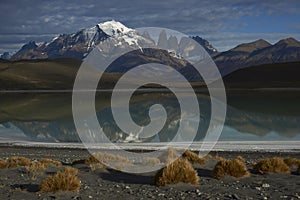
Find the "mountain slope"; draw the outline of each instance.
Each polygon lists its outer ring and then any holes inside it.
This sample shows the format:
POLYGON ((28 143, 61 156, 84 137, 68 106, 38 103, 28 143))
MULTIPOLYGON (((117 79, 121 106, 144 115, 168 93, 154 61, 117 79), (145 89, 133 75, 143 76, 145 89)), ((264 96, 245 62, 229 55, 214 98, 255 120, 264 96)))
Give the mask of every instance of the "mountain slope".
POLYGON ((283 63, 267 64, 255 66, 248 67, 246 68, 240 69, 225 76, 223 79, 226 89, 235 88, 290 88, 294 87, 299 88, 300 86, 300 62, 292 62, 288 63, 283 63))
POLYGON ((242 44, 230 50, 216 54, 212 57, 220 70, 222 75, 228 74, 238 69, 253 66, 265 64, 279 63, 300 61, 300 42, 292 38, 287 38, 280 41, 273 45, 263 40, 259 40, 249 43, 242 44))

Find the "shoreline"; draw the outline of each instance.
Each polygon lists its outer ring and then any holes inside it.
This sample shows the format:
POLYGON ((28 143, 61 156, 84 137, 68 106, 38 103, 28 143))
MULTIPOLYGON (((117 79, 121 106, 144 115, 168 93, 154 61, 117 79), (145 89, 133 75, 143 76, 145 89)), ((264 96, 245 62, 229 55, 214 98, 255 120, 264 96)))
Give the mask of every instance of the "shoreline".
MULTIPOLYGON (((118 150, 120 149, 132 151, 153 151, 157 150, 166 149, 168 144, 173 147, 179 149, 184 147, 188 145, 188 143, 180 142, 170 144, 165 142, 157 143, 115 143, 114 142, 115 146, 109 143, 105 143, 89 145, 85 145, 81 143, 53 143, 39 142, 17 141, 3 141, 3 139, 0 143, 0 147, 12 147, 35 148, 60 149, 86 149, 97 150, 97 149, 104 150, 118 150)), ((202 142, 195 142, 190 145, 188 149, 191 150, 201 152, 205 152, 209 151, 214 152, 218 151, 229 152, 296 152, 300 153, 300 141, 218 141, 215 145, 212 150, 201 148, 202 142)), ((213 145, 213 142, 207 142, 203 145, 213 145)))

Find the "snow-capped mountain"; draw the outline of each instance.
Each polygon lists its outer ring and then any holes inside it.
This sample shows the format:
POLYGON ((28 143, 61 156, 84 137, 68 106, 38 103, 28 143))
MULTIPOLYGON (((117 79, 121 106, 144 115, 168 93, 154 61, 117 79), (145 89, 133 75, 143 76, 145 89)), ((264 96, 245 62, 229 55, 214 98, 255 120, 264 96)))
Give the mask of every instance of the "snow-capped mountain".
POLYGON ((110 46, 123 45, 126 43, 129 45, 138 45, 140 39, 144 39, 143 37, 138 35, 136 31, 125 26, 121 23, 113 20, 102 23, 96 25, 90 28, 84 29, 72 34, 63 34, 53 38, 50 42, 46 42, 38 44, 34 42, 30 42, 22 47, 17 53, 12 56, 12 59, 43 59, 47 58, 51 59, 60 58, 73 58, 82 59, 97 45, 108 38, 113 38, 114 43, 110 46))
POLYGON ((63 34, 53 38, 50 42, 47 43, 45 42, 38 45, 33 42, 24 45, 16 54, 12 56, 12 59, 44 59, 46 58, 53 59, 62 57, 67 58, 75 58, 82 59, 86 53, 90 52, 92 48, 100 42, 110 37, 100 29, 99 25, 78 31, 77 33, 69 34, 63 34))
MULTIPOLYGON (((136 47, 140 47, 142 44, 155 45, 152 39, 147 33, 141 33, 141 35, 135 30, 127 27, 118 21, 113 20, 98 24, 90 28, 83 29, 75 33, 71 34, 63 34, 53 38, 50 42, 45 42, 38 44, 34 42, 30 42, 26 44, 16 53, 12 57, 13 60, 28 59, 42 59, 71 58, 82 59, 97 45, 101 42, 104 44, 100 46, 102 51, 111 52, 112 48, 121 45, 136 47), (107 41, 108 37, 110 39, 107 41)), ((196 38, 202 41, 195 40, 198 42, 206 49, 209 50, 209 53, 216 51, 207 41, 199 37, 196 38)), ((170 43, 174 43, 174 38, 170 38, 166 42, 170 43)))

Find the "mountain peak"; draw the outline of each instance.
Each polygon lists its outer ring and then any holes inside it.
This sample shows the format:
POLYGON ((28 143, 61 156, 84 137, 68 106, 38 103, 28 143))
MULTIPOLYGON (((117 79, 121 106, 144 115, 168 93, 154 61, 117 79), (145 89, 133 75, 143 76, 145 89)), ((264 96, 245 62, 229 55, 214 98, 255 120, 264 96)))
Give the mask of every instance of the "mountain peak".
POLYGON ((193 36, 192 39, 193 39, 205 48, 206 51, 210 54, 218 52, 217 49, 212 46, 208 41, 204 39, 199 36, 193 36))
POLYGON ((284 39, 283 39, 276 43, 275 45, 281 45, 283 44, 291 46, 300 46, 300 42, 295 39, 291 37, 288 38, 284 39))
POLYGON ((129 32, 134 31, 134 30, 127 27, 121 23, 117 21, 113 20, 109 21, 108 21, 98 24, 98 27, 104 31, 107 35, 112 36, 118 35, 121 34, 125 34, 129 32))
POLYGON ((265 40, 261 39, 248 43, 244 43, 239 45, 232 49, 234 51, 251 52, 270 46, 271 46, 271 44, 265 40))

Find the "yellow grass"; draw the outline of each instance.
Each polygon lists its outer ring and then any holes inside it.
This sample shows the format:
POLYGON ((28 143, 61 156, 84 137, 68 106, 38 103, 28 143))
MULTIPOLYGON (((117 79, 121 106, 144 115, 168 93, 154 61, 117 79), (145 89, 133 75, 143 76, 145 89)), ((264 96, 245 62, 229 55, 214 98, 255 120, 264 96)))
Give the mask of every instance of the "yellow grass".
POLYGON ((289 166, 285 163, 283 159, 278 157, 273 157, 275 158, 269 158, 261 160, 256 164, 253 166, 253 170, 257 173, 261 174, 265 174, 270 172, 277 173, 282 173, 287 174, 291 173, 289 166))
POLYGON ((5 168, 15 168, 21 166, 29 166, 31 163, 30 159, 23 157, 17 156, 13 156, 5 160, 1 160, 0 163, 0 168, 4 169, 5 168))
POLYGON ((78 174, 78 170, 74 168, 70 167, 65 167, 64 169, 51 176, 46 177, 42 182, 40 186, 40 191, 43 192, 47 192, 66 191, 71 191, 75 192, 79 191, 80 187, 80 180, 75 176, 78 174))
POLYGON ((159 160, 164 163, 170 163, 174 161, 181 156, 177 153, 177 151, 172 147, 168 147, 168 149, 162 153, 159 157, 159 160))
POLYGON ((287 157, 289 158, 284 158, 284 162, 290 167, 296 166, 294 167, 300 167, 300 160, 295 158, 287 157))
POLYGON ((241 156, 237 156, 236 159, 241 161, 241 162, 245 163, 245 159, 241 156))
POLYGON ((187 150, 183 153, 182 157, 186 159, 192 163, 196 163, 202 165, 206 164, 205 163, 205 159, 199 157, 199 155, 191 151, 187 150))
POLYGON ((221 160, 219 161, 223 160, 227 160, 226 159, 222 157, 217 154, 213 156, 214 155, 208 154, 207 155, 203 157, 206 159, 221 160))
POLYGON ((91 163, 104 162, 102 163, 111 162, 119 162, 132 163, 126 158, 121 156, 108 153, 103 153, 97 152, 99 153, 95 153, 87 158, 85 161, 87 163, 91 163))
POLYGON ((91 163, 98 163, 99 161, 94 155, 90 155, 89 157, 85 159, 85 162, 86 164, 91 163))
POLYGON ((96 163, 100 163, 103 165, 94 165, 96 166, 91 165, 90 167, 91 169, 95 167, 103 167, 108 165, 112 165, 113 166, 118 170, 120 170, 125 167, 132 166, 133 166, 133 164, 130 160, 126 158, 121 156, 108 153, 97 152, 90 156, 85 160, 85 163, 89 164, 96 163))
POLYGON ((44 158, 40 160, 40 162, 46 164, 47 165, 52 164, 56 166, 62 166, 62 163, 59 161, 57 161, 52 159, 46 158, 44 158))
POLYGON ((0 160, 0 169, 3 169, 7 167, 7 161, 5 160, 0 160))
POLYGON ((176 184, 180 182, 189 183, 195 185, 199 184, 199 179, 200 179, 196 171, 188 160, 180 158, 169 164, 165 167, 157 172, 156 176, 155 177, 156 184, 159 186, 163 186, 169 184, 176 184))
POLYGON ((146 165, 157 165, 161 163, 159 159, 157 158, 148 157, 143 159, 143 164, 146 165))
POLYGON ((38 174, 42 174, 47 168, 47 164, 39 162, 31 162, 31 164, 30 165, 25 167, 27 172, 30 174, 31 174, 31 179, 34 180, 35 180, 38 174))
POLYGON ((103 169, 107 168, 107 166, 101 163, 91 163, 90 162, 89 167, 91 170, 92 171, 93 171, 97 169, 103 169))
POLYGON ((78 169, 70 167, 65 167, 65 168, 61 170, 61 172, 73 175, 77 175, 79 173, 78 169))
POLYGON ((211 174, 213 178, 220 179, 226 175, 227 175, 235 177, 245 177, 250 176, 250 174, 244 162, 244 159, 241 157, 237 157, 236 159, 232 160, 226 160, 224 159, 219 161, 215 166, 211 174))

